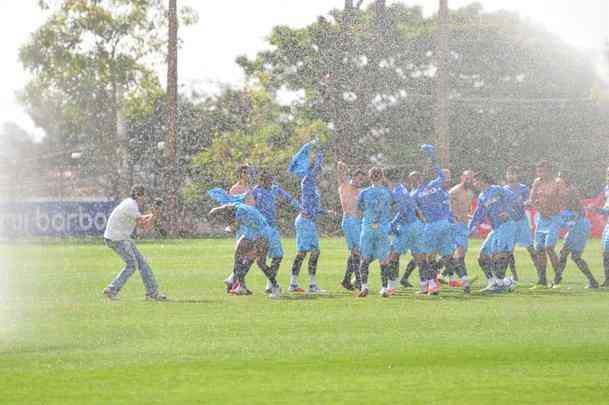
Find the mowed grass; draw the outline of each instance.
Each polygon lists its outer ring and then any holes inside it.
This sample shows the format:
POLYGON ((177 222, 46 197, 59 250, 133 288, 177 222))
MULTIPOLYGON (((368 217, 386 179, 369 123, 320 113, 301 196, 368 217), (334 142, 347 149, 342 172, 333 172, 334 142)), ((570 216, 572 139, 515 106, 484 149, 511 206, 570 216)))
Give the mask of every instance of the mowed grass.
MULTIPOLYGON (((560 404, 609 402, 609 291, 584 291, 585 280, 570 262, 566 275, 566 290, 532 292, 523 287, 536 277, 526 253, 519 249, 517 258, 524 285, 512 295, 463 297, 461 292, 444 290, 440 299, 415 298, 413 290, 403 290, 391 300, 378 297, 378 265, 372 265, 371 277, 374 295, 360 300, 338 288, 346 258, 342 239, 323 239, 319 271, 320 283, 330 294, 317 297, 289 295, 280 300, 268 300, 262 292, 264 278, 255 267, 249 275, 249 285, 256 293, 250 297, 231 297, 224 293, 222 281, 232 265, 232 240, 169 241, 140 244, 170 302, 144 302, 140 276, 135 274, 122 292, 119 302, 106 302, 99 293, 121 267, 121 261, 103 244, 3 244, 0 249, 4 263, 0 275, 0 404, 154 404, 245 403, 250 404, 429 403, 545 403, 560 404)), ((592 241, 585 255, 598 279, 602 279, 599 241, 592 241)), ((286 288, 295 245, 292 239, 283 243, 287 253, 279 280, 286 288)), ((483 276, 474 261, 479 243, 474 241, 468 262, 471 275, 483 276)), ((307 281, 305 265, 301 281, 307 281)))

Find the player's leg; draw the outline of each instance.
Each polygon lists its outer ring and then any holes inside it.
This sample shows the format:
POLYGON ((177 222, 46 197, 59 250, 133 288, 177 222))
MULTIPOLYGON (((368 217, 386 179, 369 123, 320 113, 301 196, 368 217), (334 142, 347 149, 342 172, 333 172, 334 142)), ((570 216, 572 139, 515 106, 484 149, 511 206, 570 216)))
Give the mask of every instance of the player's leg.
POLYGON ((141 253, 135 244, 131 242, 133 245, 133 249, 137 262, 137 266, 144 285, 146 290, 146 298, 150 300, 166 300, 167 298, 165 295, 159 292, 159 287, 151 268, 147 262, 145 258, 141 253))
POLYGON ((547 280, 546 276, 547 270, 547 256, 545 247, 545 243, 547 234, 546 232, 536 231, 534 244, 535 248, 535 256, 537 260, 537 271, 538 279, 536 285, 532 287, 534 289, 540 287, 547 287, 547 280))
MULTIPOLYGON (((378 259, 380 264, 381 273, 384 274, 387 280, 387 284, 381 289, 381 295, 384 297, 389 297, 394 295, 397 287, 397 275, 395 269, 395 263, 399 258, 399 253, 398 251, 397 260, 392 261, 391 250, 391 243, 389 235, 391 226, 387 225, 379 228, 377 233, 377 237, 375 249, 375 255, 378 259)), ((400 251, 404 247, 398 247, 400 251)))
MULTIPOLYGON (((274 275, 276 279, 278 273, 284 254, 282 246, 281 239, 278 229, 275 227, 269 227, 268 232, 268 256, 271 260, 270 270, 274 275)), ((267 278, 267 283, 265 291, 266 292, 271 294, 273 286, 271 282, 267 278)))
POLYGON ((319 237, 316 225, 314 221, 310 221, 309 238, 309 244, 308 249, 310 253, 308 263, 309 287, 309 293, 320 293, 324 291, 319 288, 318 283, 316 277, 317 271, 317 267, 320 254, 320 244, 319 237))
POLYGON ((361 219, 346 216, 348 217, 344 217, 341 225, 347 244, 350 253, 347 262, 346 270, 341 285, 348 290, 353 290, 352 278, 359 266, 360 257, 359 256, 359 242, 361 231, 361 219))
POLYGON ((465 260, 468 247, 468 240, 467 227, 463 224, 458 224, 455 230, 454 240, 455 244, 455 249, 451 260, 451 264, 453 271, 460 279, 460 283, 454 282, 451 285, 449 280, 449 287, 463 287, 465 293, 468 294, 471 292, 470 282, 466 267, 465 260))
POLYGON ((270 297, 276 298, 280 296, 280 288, 276 278, 276 270, 266 264, 266 259, 269 254, 269 248, 270 244, 268 240, 262 238, 257 240, 255 244, 256 250, 256 261, 257 265, 266 277, 268 282, 266 286, 270 285, 269 289, 264 291, 272 295, 270 297))
POLYGON ((301 214, 296 218, 295 223, 297 253, 294 259, 292 266, 291 278, 290 285, 288 289, 289 292, 304 292, 303 288, 299 287, 298 280, 302 265, 307 254, 310 250, 311 239, 310 220, 305 218, 301 214))
POLYGON ((560 236, 561 225, 562 219, 558 215, 551 218, 551 222, 550 227, 548 233, 546 237, 545 246, 546 253, 550 261, 555 274, 558 270, 559 266, 559 260, 558 256, 556 252, 556 246, 559 240, 560 236))
POLYGON ((409 282, 409 278, 412 273, 417 267, 417 262, 413 257, 408 263, 404 270, 404 273, 400 281, 401 285, 405 287, 406 288, 411 288, 413 287, 411 283, 409 282))
POLYGON ((603 261, 604 277, 604 281, 601 286, 604 288, 609 288, 609 223, 604 229, 602 237, 603 261))
POLYGON ((116 299, 118 294, 124 285, 132 275, 137 266, 137 259, 133 250, 133 242, 129 241, 114 241, 106 240, 105 243, 110 248, 123 260, 125 264, 123 268, 103 291, 103 294, 110 299, 116 299))
POLYGON ((482 244, 480 249, 480 253, 478 259, 478 263, 487 281, 487 286, 481 291, 486 291, 495 288, 496 284, 494 273, 493 248, 495 236, 495 232, 491 231, 487 236, 482 244))
MULTIPOLYGON (((553 287, 556 288, 561 284, 564 272, 565 271, 569 255, 572 253, 568 246, 565 238, 565 243, 559 252, 559 264, 557 269, 555 275, 553 283, 553 287)), ((567 237, 568 239, 568 234, 567 237)))
POLYGON ((248 273, 256 257, 256 247, 254 241, 246 238, 243 236, 238 240, 235 252, 236 269, 235 276, 235 283, 231 292, 231 294, 238 295, 250 295, 251 291, 247 288, 245 280, 248 273))

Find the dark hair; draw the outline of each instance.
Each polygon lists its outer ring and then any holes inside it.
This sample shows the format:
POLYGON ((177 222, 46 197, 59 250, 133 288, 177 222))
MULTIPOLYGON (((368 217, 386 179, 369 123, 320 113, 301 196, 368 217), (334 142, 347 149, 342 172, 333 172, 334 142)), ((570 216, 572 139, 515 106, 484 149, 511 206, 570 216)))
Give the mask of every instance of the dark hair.
POLYGON ((515 165, 510 165, 512 166, 508 166, 506 170, 506 173, 514 173, 519 174, 521 170, 521 168, 520 167, 515 165))
POLYGON ((365 171, 361 169, 357 169, 357 171, 356 169, 352 175, 352 177, 355 177, 359 175, 366 176, 366 175, 365 171))
POLYGON ((478 180, 490 185, 492 184, 496 184, 494 179, 488 174, 483 172, 476 172, 473 177, 474 177, 474 179, 478 180))
POLYGON ((136 198, 145 194, 145 187, 142 185, 138 185, 140 184, 132 186, 130 194, 131 198, 135 199, 136 198))
POLYGON ((384 170, 384 174, 387 179, 393 182, 396 182, 400 180, 402 174, 400 170, 397 168, 389 168, 384 170))
POLYGON ((248 173, 247 172, 249 169, 249 165, 245 164, 246 165, 240 165, 237 170, 237 175, 241 175, 244 172, 248 173))
POLYGON ((381 168, 377 167, 374 167, 370 169, 369 175, 371 180, 374 181, 378 181, 382 180, 383 176, 383 171, 381 168))
POLYGON ((538 162, 536 166, 538 168, 546 168, 551 169, 552 167, 551 162, 547 160, 543 160, 539 162, 538 162))

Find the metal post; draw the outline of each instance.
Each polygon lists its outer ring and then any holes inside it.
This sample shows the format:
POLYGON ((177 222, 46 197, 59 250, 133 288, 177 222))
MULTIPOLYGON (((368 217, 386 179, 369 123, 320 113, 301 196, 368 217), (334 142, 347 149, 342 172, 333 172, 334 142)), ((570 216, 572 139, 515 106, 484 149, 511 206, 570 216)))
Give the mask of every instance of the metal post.
POLYGON ((167 86, 168 113, 167 156, 167 176, 165 185, 168 191, 168 220, 169 230, 173 235, 176 231, 178 202, 177 198, 178 184, 177 135, 177 46, 178 19, 177 18, 177 0, 169 0, 169 8, 168 12, 169 24, 168 47, 168 63, 167 86))
POLYGON ((435 143, 438 148, 438 156, 440 163, 443 167, 448 167, 450 160, 449 116, 448 105, 448 4, 448 0, 439 0, 438 25, 435 48, 436 48, 435 57, 437 68, 434 85, 434 125, 435 143))

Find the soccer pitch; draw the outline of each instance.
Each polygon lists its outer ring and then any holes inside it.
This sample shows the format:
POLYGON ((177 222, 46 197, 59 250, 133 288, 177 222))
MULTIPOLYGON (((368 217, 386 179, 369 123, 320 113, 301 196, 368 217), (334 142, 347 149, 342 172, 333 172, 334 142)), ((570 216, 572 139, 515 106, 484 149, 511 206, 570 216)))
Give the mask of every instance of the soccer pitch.
MULTIPOLYGON (((282 403, 332 404, 343 403, 553 403, 605 403, 609 401, 609 291, 584 291, 585 280, 572 263, 567 267, 564 290, 530 291, 525 287, 535 279, 533 268, 523 249, 516 252, 523 285, 512 295, 462 297, 462 292, 443 289, 441 298, 416 298, 413 290, 403 290, 389 300, 377 296, 379 280, 378 264, 371 266, 372 296, 360 300, 338 288, 344 268, 346 253, 342 239, 323 239, 318 275, 321 287, 330 290, 326 296, 286 295, 281 300, 270 300, 263 295, 264 278, 255 266, 247 278, 255 296, 235 297, 225 294, 222 281, 232 266, 233 240, 166 241, 140 244, 170 302, 145 302, 142 281, 136 273, 121 294, 121 301, 107 302, 100 293, 122 265, 117 256, 102 244, 3 244, 0 249, 4 264, 0 273, 0 404, 143 404, 236 403, 259 404, 282 403)), ((602 282, 599 242, 592 240, 585 255, 596 277, 602 282)), ((294 248, 293 239, 284 241, 286 254, 278 280, 286 290, 294 248)), ((474 259, 479 243, 474 240, 468 260, 470 274, 483 277, 474 259)), ((306 282, 306 265, 300 279, 306 282)))

